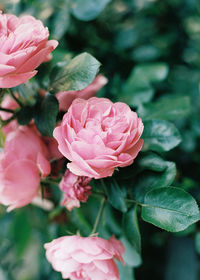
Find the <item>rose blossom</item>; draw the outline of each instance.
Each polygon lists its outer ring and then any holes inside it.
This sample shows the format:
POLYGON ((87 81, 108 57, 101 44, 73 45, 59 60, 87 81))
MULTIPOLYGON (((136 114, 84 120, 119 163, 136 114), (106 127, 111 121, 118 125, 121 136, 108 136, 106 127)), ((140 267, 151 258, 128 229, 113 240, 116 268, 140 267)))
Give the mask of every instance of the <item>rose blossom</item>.
POLYGON ((0 154, 0 203, 9 206, 8 211, 9 211, 15 208, 21 207, 31 202, 33 198, 39 193, 40 173, 42 177, 47 176, 50 172, 50 165, 46 158, 47 154, 46 148, 44 144, 39 137, 34 128, 30 128, 26 126, 21 126, 16 130, 12 132, 7 135, 3 150, 0 154))
POLYGON ((36 75, 37 71, 35 69, 43 62, 49 60, 49 54, 55 49, 57 45, 57 41, 53 40, 48 41, 49 33, 48 28, 44 27, 41 21, 37 20, 31 16, 23 16, 19 18, 14 15, 8 14, 3 14, 0 10, 0 88, 9 88, 14 87, 20 84, 25 82, 29 79, 36 75))
POLYGON ((70 171, 79 176, 85 176, 98 179, 112 175, 116 167, 123 167, 132 164, 134 159, 142 148, 143 142, 140 138, 143 131, 143 124, 140 118, 138 118, 136 113, 131 110, 128 105, 120 102, 112 103, 109 99, 92 97, 88 100, 78 99, 74 100, 68 111, 64 116, 60 125, 55 129, 53 134, 59 144, 58 148, 63 155, 71 161, 67 166, 70 171))
POLYGON ((118 269, 113 259, 115 258, 119 261, 123 261, 122 256, 125 250, 124 247, 120 241, 116 240, 114 236, 107 240, 97 237, 81 237, 76 235, 74 236, 66 236, 56 239, 51 242, 44 245, 46 250, 46 256, 48 260, 52 265, 55 270, 61 272, 63 279, 69 278, 72 280, 119 280, 119 274, 118 269))
POLYGON ((80 206, 80 202, 86 202, 91 192, 91 186, 88 185, 92 179, 84 176, 78 176, 67 170, 64 175, 59 185, 60 189, 64 192, 64 200, 62 201, 62 205, 66 205, 65 206, 70 212, 74 207, 79 208, 80 206))
POLYGON ((79 98, 86 99, 86 100, 90 98, 91 97, 95 96, 96 93, 107 83, 107 79, 102 75, 98 75, 91 84, 82 90, 78 91, 70 91, 60 92, 56 94, 56 96, 59 102, 59 110, 62 111, 67 111, 74 99, 79 98))

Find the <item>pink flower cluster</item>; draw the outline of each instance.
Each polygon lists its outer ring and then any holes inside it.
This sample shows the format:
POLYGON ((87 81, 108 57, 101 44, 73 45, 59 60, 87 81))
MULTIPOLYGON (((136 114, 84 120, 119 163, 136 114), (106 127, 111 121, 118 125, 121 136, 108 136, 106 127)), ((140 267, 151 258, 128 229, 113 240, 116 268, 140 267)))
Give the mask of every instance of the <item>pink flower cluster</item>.
POLYGON ((72 280, 119 280, 119 274, 118 269, 113 259, 123 262, 122 255, 124 252, 124 247, 121 242, 112 237, 108 240, 103 239, 98 237, 88 237, 86 238, 74 235, 75 236, 67 236, 59 238, 54 240, 50 243, 45 244, 46 256, 48 260, 56 271, 61 271, 63 279, 69 278, 72 280))
MULTIPOLYGON (((141 138, 143 130, 142 120, 125 104, 120 102, 112 103, 109 99, 94 97, 97 91, 101 89, 108 81, 104 76, 98 75, 90 85, 81 91, 71 91, 61 92, 56 94, 59 104, 60 111, 66 112, 62 120, 54 130, 53 134, 55 139, 42 136, 38 131, 33 120, 26 126, 19 126, 16 119, 9 122, 2 130, 5 134, 6 138, 3 150, 0 153, 0 203, 7 206, 9 211, 27 205, 38 195, 41 177, 52 176, 50 160, 56 160, 58 171, 63 167, 63 157, 71 161, 67 165, 67 169, 59 185, 63 193, 63 199, 62 204, 70 211, 75 207, 80 207, 80 202, 86 202, 91 192, 90 182, 92 178, 98 179, 111 176, 117 167, 123 167, 131 165, 144 144, 141 138)), ((14 87, 25 82, 37 73, 36 69, 41 63, 50 59, 50 54, 56 47, 58 42, 54 40, 48 41, 49 34, 48 29, 43 26, 42 22, 30 16, 17 17, 9 14, 3 14, 0 10, 0 88, 9 88, 14 87)), ((125 249, 121 242, 113 237, 107 240, 95 236, 85 237, 75 235, 62 237, 45 244, 47 258, 55 270, 61 272, 64 279, 79 280, 119 280, 119 273, 114 259, 123 262, 122 255, 125 249)), ((4 122, 12 116, 12 110, 18 110, 18 103, 9 96, 5 96, 1 105, 0 117, 4 122)))
MULTIPOLYGON (((0 164, 2 167, 0 171, 2 182, 2 188, 0 188, 0 196, 1 194, 0 203, 11 206, 7 210, 9 211, 17 207, 21 207, 31 202, 35 196, 39 193, 39 187, 40 177, 38 172, 41 172, 42 176, 44 175, 39 168, 40 166, 36 159, 36 154, 41 153, 40 148, 42 145, 46 160, 55 159, 60 160, 56 163, 60 170, 64 164, 62 160, 63 156, 59 151, 57 142, 54 138, 50 138, 42 136, 38 133, 37 129, 33 124, 31 127, 23 126, 25 127, 19 126, 16 120, 12 120, 7 126, 3 127, 3 132, 7 135, 4 150, 0 155, 1 157, 0 164), (18 151, 20 155, 17 160, 35 155, 34 160, 34 168, 37 172, 33 172, 30 178, 30 182, 26 180, 26 176, 24 176, 24 181, 22 175, 27 171, 28 165, 24 170, 24 165, 20 165, 19 161, 18 167, 20 175, 18 179, 16 178, 6 184, 3 178, 7 178, 10 173, 8 173, 3 162, 8 161, 6 159, 9 155, 9 162, 13 161, 16 156, 14 150, 18 151), (16 197, 14 192, 10 192, 11 188, 17 191, 18 195, 16 197), (32 146, 32 142, 39 143, 40 144, 32 146), (10 133, 12 133, 12 141, 10 141, 10 133), (23 183, 23 184, 19 181, 20 176, 23 183), (12 144, 12 149, 9 148, 12 144)), ((86 202, 88 197, 91 192, 91 187, 88 185, 91 179, 83 176, 77 176, 67 170, 60 184, 60 188, 64 194, 64 199, 62 203, 68 210, 72 210, 75 207, 80 207, 80 202, 86 202)), ((78 92, 83 98, 87 98, 92 95, 104 84, 106 79, 102 76, 98 76, 93 83, 83 90, 78 92)), ((8 95, 6 95, 1 104, 1 107, 7 109, 17 109, 19 106, 15 100, 8 95)), ((1 111, 0 116, 3 120, 8 120, 13 114, 1 111)), ((71 105, 68 100, 66 104, 63 99, 63 105, 66 108, 71 105)), ((72 92, 65 92, 66 96, 72 92)), ((74 98, 78 95, 74 92, 74 98)), ((49 167, 50 169, 50 164, 48 162, 49 167)))
POLYGON ((14 87, 20 84, 25 82, 29 79, 36 75, 37 71, 35 69, 43 62, 49 60, 51 51, 55 49, 58 43, 57 41, 53 40, 48 41, 49 34, 48 29, 44 27, 41 21, 37 20, 31 16, 24 16, 19 18, 14 15, 8 14, 3 14, 0 10, 0 88, 9 88, 14 87))

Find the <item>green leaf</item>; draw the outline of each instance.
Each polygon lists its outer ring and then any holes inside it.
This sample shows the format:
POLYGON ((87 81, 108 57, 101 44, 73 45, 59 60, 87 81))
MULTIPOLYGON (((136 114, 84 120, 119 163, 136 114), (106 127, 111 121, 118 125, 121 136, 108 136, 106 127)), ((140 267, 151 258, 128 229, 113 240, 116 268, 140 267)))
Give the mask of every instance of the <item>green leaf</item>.
POLYGON ((120 96, 119 100, 129 104, 131 106, 138 106, 142 103, 145 103, 151 101, 154 95, 154 90, 151 86, 147 85, 146 84, 146 87, 144 83, 140 83, 138 86, 138 82, 134 82, 130 85, 131 84, 125 84, 125 86, 122 90, 122 94, 120 96))
POLYGON ((186 96, 184 97, 180 96, 176 97, 172 96, 167 96, 153 103, 144 104, 138 108, 138 113, 144 121, 145 120, 159 119, 170 120, 175 120, 179 118, 181 118, 187 115, 190 111, 190 98, 186 96))
POLYGON ((121 223, 121 219, 119 219, 119 212, 113 209, 113 207, 108 203, 107 203, 105 208, 106 212, 105 210, 106 225, 110 232, 115 235, 117 236, 121 234, 122 230, 121 223))
POLYGON ((29 123, 33 117, 34 114, 33 109, 35 107, 29 106, 25 106, 27 107, 23 107, 17 112, 16 116, 17 116, 18 123, 21 125, 25 125, 29 123))
POLYGON ((85 21, 89 21, 95 19, 99 14, 111 0, 71 0, 72 4, 72 13, 77 19, 85 21))
POLYGON ((134 69, 122 88, 122 92, 120 95, 120 96, 119 100, 127 103, 131 106, 138 106, 142 103, 145 103, 151 101, 154 95, 154 90, 150 84, 149 81, 145 80, 141 77, 137 77, 135 74, 135 69, 134 69))
POLYGON ((7 279, 6 272, 5 273, 1 267, 0 268, 0 279, 2 280, 6 280, 7 279))
POLYGON ((143 150, 151 150, 155 151, 160 152, 168 151, 176 147, 181 141, 181 137, 179 132, 175 126, 171 123, 167 121, 163 120, 150 120, 144 122, 144 131, 142 137, 144 139, 144 143, 143 150))
POLYGON ((71 221, 77 228, 77 229, 81 231, 81 233, 87 236, 91 233, 92 229, 92 227, 82 212, 80 208, 74 208, 72 212, 70 214, 71 221))
POLYGON ((3 131, 2 130, 1 128, 0 131, 0 148, 3 148, 4 146, 5 139, 5 135, 3 131))
POLYGON ((169 162, 165 160, 161 157, 158 155, 154 153, 150 153, 145 155, 144 155, 139 162, 139 165, 145 169, 161 172, 165 170, 168 165, 169 162))
POLYGON ((142 203, 144 202, 144 198, 147 192, 153 189, 159 188, 162 187, 166 187, 170 186, 173 182, 175 178, 176 174, 176 166, 174 162, 165 161, 165 168, 163 172, 161 173, 146 171, 141 174, 138 179, 134 184, 134 188, 133 193, 135 199, 142 203))
POLYGON ((68 5, 64 4, 54 15, 53 21, 52 25, 53 27, 50 33, 51 33, 51 37, 58 40, 64 35, 68 28, 70 23, 70 17, 68 5))
POLYGON ((131 73, 129 77, 125 83, 122 89, 122 92, 120 96, 120 101, 126 102, 127 103, 132 106, 140 106, 140 104, 145 103, 151 101, 154 95, 154 90, 152 86, 152 82, 159 82, 165 79, 168 73, 168 66, 164 63, 149 63, 147 64, 140 64, 135 67, 134 68, 131 73))
POLYGON ((100 66, 100 62, 96 60, 93 56, 87 53, 82 53, 74 58, 68 63, 63 65, 63 67, 60 67, 59 71, 58 71, 57 75, 55 75, 53 80, 51 80, 51 85, 50 90, 55 93, 62 91, 77 90, 81 90, 88 86, 94 79, 98 71, 100 66))
POLYGON ((120 262, 118 262, 117 265, 119 270, 120 278, 120 279, 135 280, 133 268, 127 265, 125 266, 120 262))
POLYGON ((192 196, 186 192, 181 189, 172 187, 161 188, 152 190, 147 193, 144 200, 144 204, 142 208, 142 217, 144 221, 151 223, 163 229, 168 231, 175 232, 181 231, 185 229, 190 225, 198 221, 200 217, 198 207, 196 202, 192 196))
POLYGON ((121 189, 117 182, 113 179, 107 178, 108 179, 104 179, 104 180, 106 187, 105 189, 108 200, 109 203, 115 208, 120 211, 124 213, 128 210, 127 209, 125 198, 126 194, 124 193, 123 189, 121 189))
POLYGON ((181 237, 188 236, 194 234, 196 230, 196 224, 193 224, 191 225, 185 229, 185 230, 174 233, 174 236, 181 237))
POLYGON ((135 206, 123 215, 123 226, 124 232, 127 238, 132 245, 139 254, 141 253, 141 239, 138 222, 137 215, 137 206, 135 206))
POLYGON ((56 48, 53 53, 53 56, 51 61, 53 66, 50 73, 49 78, 52 84, 54 80, 57 79, 57 76, 62 74, 61 71, 61 69, 65 66, 71 61, 72 57, 72 55, 63 48, 56 48))
POLYGON ((195 247, 196 251, 200 256, 200 232, 197 232, 195 236, 195 247))
POLYGON ((131 54, 131 56, 135 61, 142 62, 153 60, 155 60, 159 57, 161 53, 160 49, 152 45, 146 44, 148 45, 142 45, 135 48, 134 49, 131 54))
POLYGON ((124 260, 127 265, 133 267, 137 267, 141 265, 142 261, 140 254, 139 254, 128 240, 123 236, 120 239, 123 244, 125 248, 125 253, 123 254, 123 258, 124 260))
POLYGON ((158 62, 153 62, 155 63, 150 63, 140 64, 134 68, 135 76, 141 80, 142 79, 147 81, 151 83, 164 81, 163 80, 167 77, 169 70, 168 66, 166 63, 158 62))
POLYGON ((58 112, 59 108, 58 101, 55 96, 51 95, 52 94, 47 94, 41 103, 37 104, 36 110, 34 118, 36 125, 39 131, 45 136, 52 136, 53 130, 56 124, 56 119, 58 112))
POLYGON ((15 215, 12 226, 12 232, 15 242, 15 246, 17 255, 20 256, 22 255, 24 251, 27 247, 31 237, 31 234, 32 230, 28 213, 24 210, 19 210, 15 215))

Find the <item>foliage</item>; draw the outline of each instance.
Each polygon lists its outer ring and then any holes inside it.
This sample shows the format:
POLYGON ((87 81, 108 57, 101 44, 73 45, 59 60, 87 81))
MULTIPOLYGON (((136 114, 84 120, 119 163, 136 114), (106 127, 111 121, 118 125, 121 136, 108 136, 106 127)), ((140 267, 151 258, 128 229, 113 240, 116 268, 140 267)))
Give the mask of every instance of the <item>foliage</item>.
MULTIPOLYGON (((107 238, 112 234, 122 241, 126 249, 125 261, 126 267, 119 265, 121 279, 135 280, 146 279, 150 275, 155 280, 167 279, 196 280, 200 277, 198 268, 200 248, 199 211, 200 193, 199 189, 200 175, 200 150, 199 146, 200 130, 200 98, 199 91, 200 69, 200 19, 200 6, 198 0, 163 0, 148 1, 144 0, 116 0, 86 1, 60 0, 22 0, 15 3, 11 1, 2 0, 0 7, 7 12, 18 14, 28 13, 42 20, 49 28, 51 37, 59 40, 59 47, 54 51, 52 60, 40 66, 38 73, 27 85, 16 87, 22 107, 15 112, 18 122, 23 125, 28 123, 33 118, 39 131, 45 136, 52 136, 53 129, 62 116, 58 112, 58 103, 55 95, 58 91, 81 90, 90 84, 99 71, 107 77, 110 82, 97 94, 115 101, 125 102, 136 111, 144 123, 144 131, 142 137, 144 144, 142 151, 131 166, 116 170, 112 178, 92 181, 93 193, 86 204, 81 204, 81 208, 69 212, 60 205, 61 195, 56 181, 50 184, 45 180, 41 182, 42 191, 49 189, 53 196, 54 209, 49 211, 30 205, 6 214, 4 206, 0 207, 0 279, 31 280, 54 280, 61 279, 60 273, 54 272, 45 258, 43 244, 57 237, 71 233, 76 234, 77 228, 84 237, 91 233, 101 202, 101 195, 106 196, 106 205, 97 229, 100 236, 107 238), (39 95, 41 88, 49 93, 45 96, 39 95)), ((0 130, 0 147, 2 148, 5 138, 4 134, 0 130)))

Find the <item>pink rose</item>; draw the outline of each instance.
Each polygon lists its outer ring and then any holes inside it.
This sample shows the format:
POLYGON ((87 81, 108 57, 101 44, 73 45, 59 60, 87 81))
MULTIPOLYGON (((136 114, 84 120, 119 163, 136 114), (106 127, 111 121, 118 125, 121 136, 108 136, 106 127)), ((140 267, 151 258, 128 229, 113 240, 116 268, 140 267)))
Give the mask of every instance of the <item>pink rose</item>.
POLYGON ((9 211, 15 208, 21 207, 31 202, 33 198, 37 195, 39 191, 40 175, 43 177, 47 176, 50 172, 50 165, 46 158, 47 154, 47 151, 45 146, 34 129, 30 128, 26 126, 21 126, 15 131, 11 132, 7 135, 5 143, 3 152, 0 153, 0 179, 1 183, 0 188, 0 203, 9 206, 8 211, 9 211))
POLYGON ((29 79, 36 75, 37 71, 35 69, 43 62, 49 60, 49 55, 56 47, 58 43, 57 41, 53 40, 48 41, 49 33, 48 28, 44 27, 41 21, 37 20, 31 16, 23 16, 20 18, 10 14, 3 14, 0 10, 0 88, 9 88, 14 87, 25 82, 29 79))
POLYGON ((64 192, 64 200, 62 201, 62 205, 66 205, 65 206, 70 212, 74 207, 79 208, 80 206, 80 202, 86 202, 91 192, 91 186, 87 185, 90 183, 91 179, 87 177, 83 176, 78 176, 67 170, 64 175, 59 185, 61 190, 64 192))
POLYGON ((75 99, 68 111, 64 116, 60 126, 54 129, 54 136, 58 142, 59 146, 58 147, 61 153, 72 162, 67 164, 68 169, 73 173, 79 176, 85 176, 98 179, 112 175, 116 167, 123 167, 132 164, 134 159, 142 148, 143 142, 140 138, 143 131, 143 124, 140 118, 138 118, 136 113, 131 110, 128 105, 120 102, 112 103, 109 99, 92 97, 88 100, 79 99, 75 99))
POLYGON ((72 91, 60 92, 56 94, 56 96, 59 102, 59 110, 62 111, 67 111, 74 99, 79 98, 86 99, 86 100, 92 97, 107 83, 107 79, 102 75, 98 75, 91 84, 84 89, 79 91, 72 91))
POLYGON ((125 250, 121 242, 112 237, 108 241, 98 237, 86 237, 88 238, 77 236, 66 236, 54 240, 51 242, 44 245, 46 250, 46 256, 48 260, 52 265, 55 270, 61 272, 63 279, 69 278, 72 280, 119 280, 119 274, 118 269, 113 259, 115 258, 119 261, 123 261, 122 256, 125 250))

